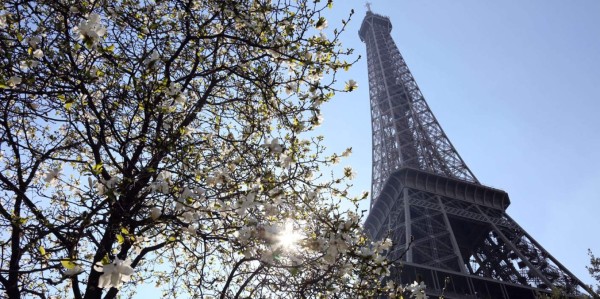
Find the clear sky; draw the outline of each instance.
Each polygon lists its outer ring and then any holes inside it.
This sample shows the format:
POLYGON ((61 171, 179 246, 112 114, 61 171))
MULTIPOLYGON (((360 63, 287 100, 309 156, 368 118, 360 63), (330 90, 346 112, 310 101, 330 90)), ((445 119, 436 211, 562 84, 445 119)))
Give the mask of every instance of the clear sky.
MULTIPOLYGON (((390 17, 393 26, 392 35, 433 112, 453 144, 481 183, 507 191, 512 201, 507 213, 548 251, 584 282, 593 283, 584 266, 589 265, 588 247, 600 256, 600 117, 600 0, 515 0, 493 1, 467 0, 371 0, 373 12, 390 17)), ((366 10, 363 1, 337 1, 328 17, 330 27, 335 27, 352 8, 356 13, 341 41, 363 57, 351 70, 340 77, 341 82, 350 78, 358 81, 359 89, 351 94, 340 94, 324 107, 324 123, 320 129, 330 149, 340 152, 347 146, 353 146, 353 157, 342 161, 342 165, 352 165, 358 174, 355 184, 355 191, 370 190, 371 168, 371 133, 365 48, 357 33, 366 10)), ((368 201, 364 201, 364 209, 368 209, 368 201)))

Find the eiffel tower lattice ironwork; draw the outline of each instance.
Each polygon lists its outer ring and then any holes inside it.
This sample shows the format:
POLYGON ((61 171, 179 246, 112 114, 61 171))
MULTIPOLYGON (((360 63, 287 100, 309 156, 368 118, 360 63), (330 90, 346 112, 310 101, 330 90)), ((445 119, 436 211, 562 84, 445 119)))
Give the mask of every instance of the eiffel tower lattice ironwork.
POLYGON ((429 295, 440 295, 448 277, 450 281, 445 291, 446 298, 536 298, 537 294, 560 290, 565 296, 573 298, 592 291, 551 255, 505 212, 510 203, 508 194, 504 191, 481 185, 458 154, 433 115, 390 34, 392 27, 389 19, 368 10, 359 32, 360 39, 366 43, 373 137, 373 163, 371 208, 364 228, 372 239, 391 238, 394 244, 388 255, 393 259, 402 257, 402 266, 393 268, 391 278, 405 284, 420 279, 426 283, 429 295))

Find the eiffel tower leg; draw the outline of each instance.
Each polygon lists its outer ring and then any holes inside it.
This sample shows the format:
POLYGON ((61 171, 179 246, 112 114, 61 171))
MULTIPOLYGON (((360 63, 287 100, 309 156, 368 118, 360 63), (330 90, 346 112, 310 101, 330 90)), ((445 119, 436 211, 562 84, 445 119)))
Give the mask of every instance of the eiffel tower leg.
MULTIPOLYGON (((405 224, 406 232, 406 246, 409 246, 410 242, 408 238, 412 238, 412 231, 410 208, 410 202, 409 198, 408 189, 405 188, 403 191, 404 199, 404 206, 405 218, 406 226, 405 224)), ((406 252, 406 256, 405 260, 408 262, 413 262, 413 249, 412 247, 408 247, 406 252)))
POLYGON ((469 273, 466 268, 466 265, 463 259, 455 236, 446 212, 446 209, 442 201, 440 196, 436 196, 437 199, 442 211, 443 215, 444 221, 451 236, 451 240, 452 246, 456 255, 458 258, 460 268, 463 273, 469 273))
POLYGON ((494 230, 509 247, 518 255, 522 262, 524 262, 531 271, 535 272, 536 276, 544 282, 547 286, 551 286, 552 282, 546 278, 546 276, 542 274, 538 268, 532 264, 528 258, 516 247, 510 239, 505 236, 502 232, 489 218, 481 209, 479 206, 476 206, 480 213, 486 218, 488 223, 490 223, 494 230))

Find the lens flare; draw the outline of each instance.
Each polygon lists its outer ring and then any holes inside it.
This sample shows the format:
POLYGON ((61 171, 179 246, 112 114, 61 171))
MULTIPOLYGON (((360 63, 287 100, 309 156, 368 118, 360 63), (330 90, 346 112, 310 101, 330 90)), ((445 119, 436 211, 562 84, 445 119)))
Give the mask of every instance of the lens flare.
POLYGON ((298 232, 294 230, 294 223, 288 220, 285 224, 283 230, 279 234, 277 238, 278 240, 278 245, 282 248, 286 250, 291 250, 297 247, 299 241, 302 237, 298 232))

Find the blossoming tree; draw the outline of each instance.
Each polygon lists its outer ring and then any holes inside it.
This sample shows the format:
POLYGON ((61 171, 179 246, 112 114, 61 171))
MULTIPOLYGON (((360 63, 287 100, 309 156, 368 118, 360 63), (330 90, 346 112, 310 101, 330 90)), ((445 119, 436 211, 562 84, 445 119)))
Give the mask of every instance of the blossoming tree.
MULTIPOLYGON (((117 294, 132 295, 138 286, 162 288, 165 297, 223 298, 348 297, 372 296, 384 289, 381 277, 387 273, 390 262, 383 257, 391 242, 370 243, 362 234, 359 213, 339 209, 342 201, 354 203, 365 197, 350 197, 347 180, 354 175, 349 168, 337 176, 321 176, 320 170, 351 152, 325 156, 321 138, 304 134, 320 123, 320 106, 338 92, 355 90, 357 82, 337 83, 335 73, 352 65, 351 51, 341 47, 339 38, 346 21, 336 30, 329 28, 323 13, 332 4, 309 0, 196 0, 166 1, 152 0, 28 1, 7 0, 0 5, 0 290, 8 298, 36 297, 115 298, 117 294)), ((394 283, 385 283, 387 290, 394 290, 394 283)))
MULTIPOLYGON (((586 267, 590 275, 593 279, 599 283, 599 284, 596 285, 596 295, 600 296, 600 257, 596 257, 590 249, 588 249, 588 254, 590 258, 590 265, 586 267)), ((590 288, 594 288, 591 285, 590 288)))

